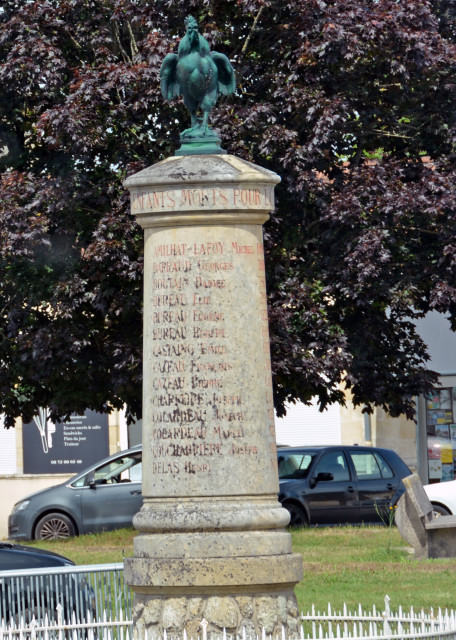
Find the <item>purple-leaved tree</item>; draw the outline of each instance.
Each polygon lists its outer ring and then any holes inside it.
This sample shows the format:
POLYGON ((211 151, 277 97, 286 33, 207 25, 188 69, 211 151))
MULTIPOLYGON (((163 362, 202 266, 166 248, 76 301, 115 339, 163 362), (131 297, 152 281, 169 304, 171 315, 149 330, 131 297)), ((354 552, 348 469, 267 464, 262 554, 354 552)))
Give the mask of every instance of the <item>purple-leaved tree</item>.
POLYGON ((413 414, 413 396, 430 388, 436 377, 426 368, 427 351, 412 322, 432 308, 448 314, 456 327, 456 124, 456 0, 174 0, 3 0, 0 14, 0 409, 10 427, 19 414, 29 421, 39 406, 49 406, 54 418, 87 408, 103 411, 126 404, 131 417, 141 414, 142 232, 129 214, 128 195, 122 186, 123 178, 173 153, 188 118, 181 101, 163 102, 159 87, 159 69, 165 54, 176 49, 186 14, 195 14, 212 47, 228 55, 237 73, 237 94, 221 99, 213 112, 212 125, 221 133, 224 149, 281 174, 276 212, 265 228, 267 275, 276 409, 282 413, 285 400, 319 398, 321 406, 342 399, 341 382, 350 388, 356 405, 382 406, 392 414, 413 414))

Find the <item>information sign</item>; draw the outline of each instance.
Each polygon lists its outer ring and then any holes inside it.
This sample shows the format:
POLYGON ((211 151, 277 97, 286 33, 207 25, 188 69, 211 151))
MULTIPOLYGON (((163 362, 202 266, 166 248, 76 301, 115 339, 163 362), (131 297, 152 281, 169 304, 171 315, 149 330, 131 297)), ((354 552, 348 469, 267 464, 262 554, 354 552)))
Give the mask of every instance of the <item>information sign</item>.
POLYGON ((69 420, 59 423, 55 423, 49 420, 47 410, 41 409, 32 422, 23 425, 23 457, 24 473, 77 473, 109 454, 109 440, 108 415, 98 413, 88 410, 81 414, 72 414, 69 420))

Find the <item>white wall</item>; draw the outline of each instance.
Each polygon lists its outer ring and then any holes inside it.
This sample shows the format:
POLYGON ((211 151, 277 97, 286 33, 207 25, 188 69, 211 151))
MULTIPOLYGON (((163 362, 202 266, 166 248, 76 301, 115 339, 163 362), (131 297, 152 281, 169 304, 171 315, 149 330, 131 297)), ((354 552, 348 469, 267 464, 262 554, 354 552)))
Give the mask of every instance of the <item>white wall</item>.
POLYGON ((13 474, 17 472, 16 463, 16 428, 5 429, 3 425, 3 416, 0 415, 0 474, 13 474))
POLYGON ((295 446, 322 445, 341 444, 340 406, 336 403, 321 413, 318 409, 315 401, 308 406, 301 403, 287 404, 287 415, 282 418, 275 417, 276 439, 277 444, 295 446))
POLYGON ((49 487, 62 483, 74 475, 74 474, 67 475, 54 474, 50 475, 0 475, 0 540, 6 540, 8 535, 8 517, 15 503, 24 498, 28 495, 49 487))

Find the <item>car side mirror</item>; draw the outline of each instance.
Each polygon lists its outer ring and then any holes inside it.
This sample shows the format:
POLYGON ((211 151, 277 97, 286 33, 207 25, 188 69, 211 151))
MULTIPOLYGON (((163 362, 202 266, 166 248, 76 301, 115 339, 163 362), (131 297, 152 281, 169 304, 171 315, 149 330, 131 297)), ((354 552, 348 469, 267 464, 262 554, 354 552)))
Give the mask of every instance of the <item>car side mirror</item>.
POLYGON ((332 473, 326 472, 320 472, 314 477, 309 480, 309 484, 310 488, 314 488, 317 484, 319 482, 325 482, 334 480, 334 476, 332 473))
POLYGON ((95 479, 93 474, 91 474, 87 479, 87 483, 90 489, 96 489, 96 484, 95 479))

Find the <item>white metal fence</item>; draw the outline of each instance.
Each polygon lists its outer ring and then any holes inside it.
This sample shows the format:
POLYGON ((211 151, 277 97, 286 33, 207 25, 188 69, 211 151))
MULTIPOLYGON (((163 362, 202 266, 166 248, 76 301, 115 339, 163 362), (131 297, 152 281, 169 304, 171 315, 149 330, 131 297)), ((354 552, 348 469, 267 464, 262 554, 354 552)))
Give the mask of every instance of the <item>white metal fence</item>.
POLYGON ((360 605, 357 611, 349 611, 345 605, 341 611, 334 611, 329 604, 327 611, 321 613, 316 611, 314 607, 306 614, 301 615, 302 624, 300 638, 311 638, 317 640, 321 640, 325 638, 349 638, 353 640, 392 640, 445 638, 449 639, 456 638, 456 611, 441 610, 426 612, 421 609, 418 613, 412 608, 406 612, 400 607, 394 613, 390 608, 390 598, 385 596, 385 609, 380 613, 374 606, 371 611, 364 611, 360 605))
MULTIPOLYGON (((273 638, 263 630, 261 640, 324 640, 334 638, 347 638, 354 640, 456 640, 456 615, 454 611, 440 610, 427 612, 410 610, 404 611, 401 607, 395 612, 391 611, 388 596, 385 597, 385 609, 381 612, 374 607, 369 611, 365 611, 360 607, 354 612, 345 607, 340 611, 335 611, 329 606, 326 612, 317 612, 314 608, 306 614, 301 614, 301 625, 297 637, 289 638, 283 630, 281 635, 273 638)), ((98 620, 78 623, 74 620, 69 623, 63 620, 63 607, 59 605, 57 620, 52 623, 47 619, 39 624, 34 618, 30 624, 0 624, 0 640, 134 640, 135 636, 130 618, 124 620, 120 609, 117 620, 109 619, 106 612, 98 620)), ((260 640, 260 636, 253 637, 243 629, 233 636, 225 632, 217 636, 209 632, 207 621, 202 619, 200 640, 229 640, 235 637, 241 640, 260 640)), ((165 632, 162 637, 145 634, 140 640, 190 640, 185 633, 181 637, 165 632)))
POLYGON ((59 621, 81 623, 102 619, 104 615, 111 620, 119 620, 119 615, 130 620, 132 598, 130 588, 124 583, 123 570, 123 563, 108 564, 5 571, 0 571, 0 620, 3 624, 28 626, 34 617, 38 624, 47 617, 47 623, 56 622, 59 615, 59 621))

